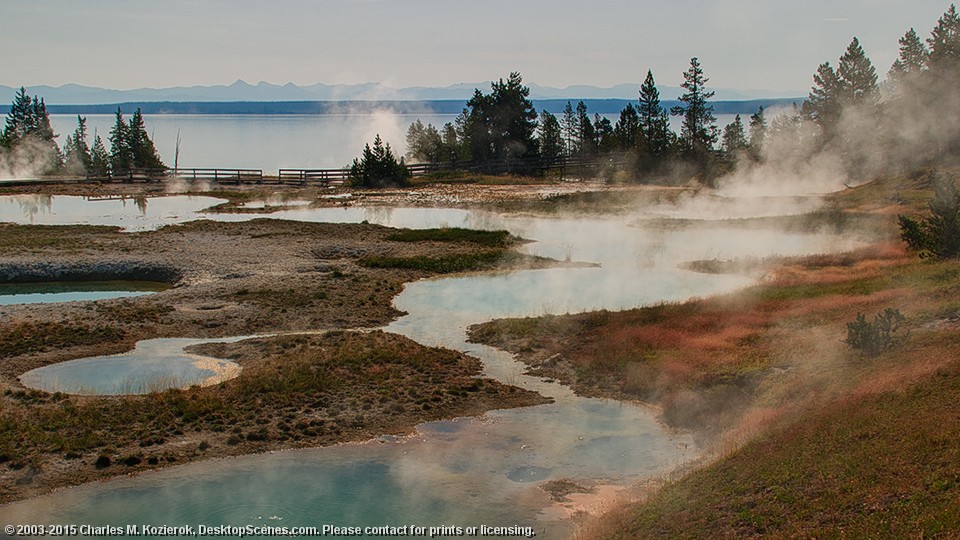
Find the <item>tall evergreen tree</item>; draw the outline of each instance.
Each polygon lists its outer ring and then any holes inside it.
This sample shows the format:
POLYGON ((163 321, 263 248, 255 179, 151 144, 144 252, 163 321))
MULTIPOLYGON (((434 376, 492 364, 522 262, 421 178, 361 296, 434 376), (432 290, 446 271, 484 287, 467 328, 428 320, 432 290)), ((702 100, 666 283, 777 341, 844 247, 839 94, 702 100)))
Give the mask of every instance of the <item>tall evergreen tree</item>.
POLYGON ((550 160, 562 157, 564 153, 564 143, 563 136, 560 124, 556 117, 545 109, 540 112, 540 118, 538 130, 539 144, 541 156, 545 159, 550 160))
POLYGON ((89 170, 89 175, 96 178, 105 178, 109 176, 110 170, 110 156, 106 149, 100 136, 95 133, 94 144, 91 150, 91 162, 89 170))
POLYGON ((35 123, 33 104, 31 98, 27 94, 24 87, 21 87, 15 97, 10 110, 6 117, 6 122, 5 127, 0 138, 0 142, 4 147, 11 148, 18 142, 26 138, 35 123))
POLYGON ((580 133, 579 126, 579 122, 576 114, 570 101, 568 100, 565 106, 561 121, 561 125, 563 133, 563 137, 565 142, 565 155, 570 156, 578 154, 580 150, 579 137, 580 133))
POLYGON ((115 118, 115 123, 110 133, 109 139, 110 143, 110 164, 111 174, 115 176, 127 173, 133 167, 133 158, 131 149, 129 143, 130 139, 129 134, 129 126, 123 117, 121 109, 118 107, 115 118))
POLYGON ((502 79, 491 84, 491 93, 486 95, 476 89, 474 95, 467 104, 467 116, 464 126, 464 135, 472 155, 472 159, 479 160, 497 159, 507 162, 517 158, 530 157, 538 155, 537 143, 535 136, 537 114, 529 98, 529 88, 522 85, 522 76, 517 72, 512 72, 506 80, 502 79))
POLYGON ((842 105, 852 105, 858 107, 875 107, 879 99, 879 91, 877 73, 872 63, 865 53, 859 42, 858 38, 854 37, 840 60, 836 74, 841 82, 842 100, 842 105))
POLYGON ((634 149, 637 145, 638 135, 640 131, 640 123, 636 108, 629 102, 624 109, 620 112, 620 116, 613 129, 617 147, 620 151, 626 151, 634 149))
POLYGON ((578 102, 576 109, 577 127, 578 132, 577 137, 579 140, 579 154, 583 156, 596 154, 597 150, 597 146, 596 135, 593 124, 588 114, 586 105, 582 100, 578 102))
POLYGON ((755 160, 759 160, 762 158, 767 135, 767 123, 764 110, 764 107, 760 106, 757 112, 751 115, 749 123, 749 135, 748 144, 750 156, 755 160))
POLYGON ((955 5, 951 4, 949 8, 939 20, 927 42, 929 46, 929 55, 927 59, 927 65, 932 75, 936 78, 942 78, 951 75, 956 76, 960 67, 960 16, 957 12, 955 5))
POLYGON ((92 159, 89 146, 86 141, 87 135, 86 118, 77 115, 78 126, 74 133, 68 137, 64 145, 64 166, 66 171, 71 174, 84 175, 88 174, 92 163, 92 159))
POLYGON ((807 99, 803 104, 803 113, 810 119, 819 126, 824 134, 832 134, 835 127, 839 120, 842 109, 841 100, 842 91, 840 80, 836 72, 828 61, 819 66, 814 76, 814 84, 807 99))
POLYGON ((899 39, 900 46, 898 59, 893 64, 888 72, 887 79, 887 88, 893 95, 899 95, 903 90, 903 86, 909 80, 918 78, 926 68, 929 52, 923 42, 913 28, 910 28, 903 37, 899 39))
POLYGON ((350 174, 354 185, 358 187, 374 187, 403 186, 407 184, 409 179, 409 174, 402 157, 398 160, 393 153, 389 143, 384 144, 378 132, 372 148, 367 142, 360 158, 353 161, 350 174))
POLYGON ((722 137, 722 144, 724 152, 731 157, 735 157, 747 148, 747 142, 744 127, 740 115, 737 114, 734 121, 725 126, 722 137))
POLYGON ((127 134, 128 138, 127 146, 128 146, 133 167, 138 168, 157 169, 165 167, 152 141, 146 131, 146 129, 141 110, 139 106, 132 116, 129 125, 127 134))
POLYGON ((639 91, 639 104, 637 110, 639 126, 642 141, 640 141, 654 164, 667 156, 671 145, 673 134, 669 127, 669 118, 667 112, 661 105, 658 89, 651 70, 648 70, 645 80, 639 91))
POLYGON ((595 113, 593 124, 594 135, 596 142, 596 146, 599 152, 603 153, 612 151, 616 148, 616 144, 614 136, 614 129, 612 124, 608 118, 599 115, 595 113))
POLYGON ((714 95, 714 91, 706 91, 706 83, 710 80, 705 77, 697 57, 692 57, 690 66, 684 74, 684 81, 680 86, 687 91, 678 99, 682 104, 671 109, 671 114, 683 117, 680 136, 683 147, 683 151, 687 158, 703 166, 707 164, 718 136, 716 124, 716 118, 713 114, 713 107, 708 102, 714 95))

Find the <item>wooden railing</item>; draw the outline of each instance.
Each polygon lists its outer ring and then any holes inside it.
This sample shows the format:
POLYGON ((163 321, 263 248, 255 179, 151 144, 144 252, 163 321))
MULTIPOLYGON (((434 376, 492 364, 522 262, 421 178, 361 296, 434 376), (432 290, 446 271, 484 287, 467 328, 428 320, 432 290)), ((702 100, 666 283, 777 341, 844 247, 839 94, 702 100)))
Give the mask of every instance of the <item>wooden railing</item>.
POLYGON ((215 182, 225 182, 229 181, 237 183, 252 182, 261 183, 264 177, 262 169, 195 168, 178 168, 176 169, 167 169, 168 175, 175 178, 194 180, 212 180, 215 182))

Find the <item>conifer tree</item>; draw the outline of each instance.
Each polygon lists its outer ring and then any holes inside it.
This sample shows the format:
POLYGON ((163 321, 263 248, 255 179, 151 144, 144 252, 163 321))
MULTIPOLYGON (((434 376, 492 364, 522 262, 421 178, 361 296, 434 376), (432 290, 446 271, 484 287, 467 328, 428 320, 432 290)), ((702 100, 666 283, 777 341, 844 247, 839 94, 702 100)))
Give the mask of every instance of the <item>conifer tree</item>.
POLYGON ((761 106, 755 114, 751 115, 749 123, 749 137, 748 144, 750 156, 756 160, 762 159, 767 133, 767 124, 765 116, 764 107, 761 106))
POLYGON ((825 134, 832 133, 838 121, 842 110, 841 105, 841 82, 836 72, 828 61, 819 66, 814 76, 814 84, 807 99, 803 104, 803 113, 820 127, 821 131, 825 134))
POLYGON ((640 123, 636 108, 629 102, 621 112, 619 118, 613 129, 613 135, 616 141, 617 148, 622 151, 632 150, 636 147, 640 128, 640 123))
POLYGON ((872 63, 865 53, 859 42, 858 38, 854 37, 840 60, 836 73, 841 85, 842 106, 851 105, 858 107, 875 107, 879 99, 879 91, 877 73, 872 63))
POLYGON ((10 110, 6 117, 6 123, 2 135, 0 135, 0 144, 7 148, 11 148, 18 142, 26 138, 26 135, 30 132, 35 121, 33 118, 34 110, 31 99, 27 94, 24 87, 21 87, 15 97, 10 110))
POLYGON ((115 176, 124 174, 130 170, 133 164, 133 159, 131 150, 129 144, 130 139, 129 134, 129 126, 123 117, 121 109, 118 106, 115 119, 115 123, 110 133, 109 139, 110 143, 110 164, 111 174, 115 176))
POLYGON ((669 118, 667 112, 661 105, 658 89, 651 70, 649 69, 644 82, 640 88, 639 104, 637 111, 640 132, 643 146, 654 163, 664 159, 668 154, 672 141, 673 135, 669 127, 669 118))
POLYGON ((929 55, 927 59, 927 66, 934 78, 943 78, 949 75, 956 76, 960 65, 960 16, 957 12, 955 5, 951 4, 949 8, 939 20, 937 25, 933 30, 931 36, 927 41, 929 48, 929 55))
POLYGON ((570 101, 568 100, 565 106, 562 118, 561 123, 565 145, 565 155, 572 156, 579 153, 580 144, 579 143, 579 123, 576 114, 570 101))
POLYGON ((903 37, 899 39, 900 46, 898 59, 893 64, 888 72, 886 84, 887 89, 894 95, 900 95, 903 90, 903 86, 910 80, 917 79, 926 68, 929 52, 926 47, 913 28, 910 28, 903 37))
POLYGON ((403 158, 397 159, 394 155, 389 143, 384 144, 378 132, 372 148, 368 142, 365 147, 360 158, 353 161, 350 174, 354 185, 358 187, 372 187, 403 186, 407 184, 409 179, 409 172, 405 166, 403 158))
POLYGON ((540 152, 542 157, 547 160, 557 159, 563 156, 564 152, 564 142, 560 123, 556 117, 545 109, 541 111, 538 132, 540 152))
POLYGON ((89 175, 96 178, 105 178, 109 176, 110 170, 110 156, 106 149, 102 140, 99 135, 95 133, 94 144, 91 150, 91 162, 89 170, 89 175))
POLYGON ((90 169, 92 161, 90 149, 86 141, 87 135, 86 118, 77 115, 78 126, 74 133, 68 137, 64 145, 64 168, 68 173, 80 175, 87 175, 90 169))
POLYGON ((683 117, 680 138, 683 146, 682 150, 687 158, 697 163, 702 167, 706 166, 718 136, 713 108, 709 103, 709 99, 714 96, 714 92, 706 90, 706 83, 710 80, 705 77, 697 57, 692 57, 690 66, 684 74, 684 81, 680 86, 687 91, 678 99, 682 104, 671 109, 671 114, 683 117))
POLYGON ((579 155, 583 156, 596 154, 597 149, 597 143, 595 130, 587 111, 587 106, 582 100, 577 103, 576 113, 577 137, 579 141, 579 155))
POLYGON ((127 145, 131 161, 132 167, 137 168, 157 169, 165 167, 157 151, 153 142, 147 133, 142 115, 141 109, 137 108, 130 120, 127 133, 127 145))
POLYGON ((727 125, 723 130, 722 141, 723 150, 730 156, 734 157, 747 148, 747 142, 743 125, 739 114, 737 114, 734 121, 727 125))

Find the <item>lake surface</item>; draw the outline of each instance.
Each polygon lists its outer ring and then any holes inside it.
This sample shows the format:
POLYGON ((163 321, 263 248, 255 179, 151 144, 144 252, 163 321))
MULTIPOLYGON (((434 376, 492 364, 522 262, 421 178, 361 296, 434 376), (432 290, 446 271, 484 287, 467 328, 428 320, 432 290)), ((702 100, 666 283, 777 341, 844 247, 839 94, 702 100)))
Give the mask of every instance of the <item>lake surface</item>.
MULTIPOLYGON (((0 508, 0 521, 120 524, 130 523, 299 526, 340 525, 531 525, 541 537, 562 537, 570 531, 535 484, 552 479, 571 478, 588 482, 626 483, 664 474, 698 455, 690 435, 669 431, 657 422, 654 411, 634 404, 576 397, 568 387, 522 374, 524 368, 504 352, 465 341, 467 325, 499 317, 574 312, 600 308, 617 309, 720 293, 750 284, 743 276, 697 274, 676 268, 687 260, 829 252, 857 247, 855 239, 823 234, 791 234, 769 230, 751 231, 717 225, 696 230, 648 230, 631 226, 633 220, 672 214, 668 208, 612 219, 554 219, 519 217, 452 209, 373 208, 293 209, 278 212, 271 217, 312 221, 360 221, 414 228, 450 226, 506 230, 535 242, 522 247, 531 254, 600 264, 594 268, 564 268, 456 276, 409 283, 393 304, 408 313, 386 328, 424 343, 458 349, 482 358, 486 375, 554 397, 555 404, 492 412, 481 418, 423 424, 414 437, 200 463, 72 489, 0 508)), ((257 216, 217 216, 231 221, 257 216)))
MULTIPOLYGON (((439 128, 455 119, 456 115, 440 115, 428 112, 421 114, 397 114, 390 111, 356 114, 346 111, 340 114, 306 115, 144 115, 146 126, 165 164, 173 168, 178 131, 181 139, 179 166, 183 168, 242 168, 263 169, 265 174, 275 174, 279 168, 347 168, 361 153, 365 144, 372 143, 377 132, 400 156, 406 152, 405 136, 409 125, 419 119, 425 124, 430 123, 439 128)), ((99 134, 109 148, 108 136, 115 122, 115 115, 86 115, 91 148, 95 131, 99 134)), ((51 122, 55 132, 60 135, 57 141, 60 147, 77 126, 76 115, 51 115, 51 122)), ((717 115, 720 128, 733 120, 734 115, 717 115)), ((673 130, 679 130, 680 117, 670 117, 673 130)), ((614 124, 619 115, 606 115, 614 124)), ((127 120, 133 111, 124 111, 127 120)))
POLYGON ((91 281, 85 282, 16 283, 12 284, 0 284, 0 305, 47 303, 99 300, 140 296, 155 293, 169 288, 169 284, 162 283, 135 281, 91 281))

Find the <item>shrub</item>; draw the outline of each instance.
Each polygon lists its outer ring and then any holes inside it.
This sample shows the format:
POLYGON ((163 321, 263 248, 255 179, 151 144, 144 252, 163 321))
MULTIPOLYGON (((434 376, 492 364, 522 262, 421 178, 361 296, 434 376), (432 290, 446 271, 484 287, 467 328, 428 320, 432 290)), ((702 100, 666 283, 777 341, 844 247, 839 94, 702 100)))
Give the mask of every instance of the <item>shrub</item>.
POLYGON ((868 322, 864 314, 858 313, 856 321, 847 324, 848 333, 845 341, 851 348, 862 352, 869 357, 874 357, 889 349, 897 343, 898 339, 893 336, 907 319, 897 309, 887 308, 885 311, 876 315, 873 323, 868 322))
POLYGON ((935 194, 934 198, 929 204, 931 215, 917 218, 902 215, 898 216, 901 238, 914 250, 919 252, 922 257, 952 258, 960 257, 960 194, 954 182, 938 177, 933 181, 935 194))

